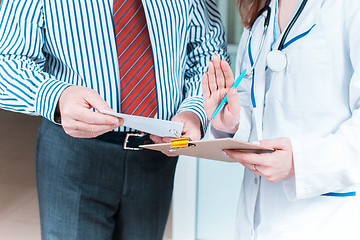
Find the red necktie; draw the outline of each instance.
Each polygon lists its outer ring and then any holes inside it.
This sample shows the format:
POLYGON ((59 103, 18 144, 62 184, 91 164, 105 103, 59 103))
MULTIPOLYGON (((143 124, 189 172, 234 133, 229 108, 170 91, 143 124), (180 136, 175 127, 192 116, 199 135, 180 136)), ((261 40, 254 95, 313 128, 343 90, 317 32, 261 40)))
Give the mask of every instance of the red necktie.
POLYGON ((154 64, 152 50, 143 6, 141 0, 114 0, 114 9, 113 7, 115 33, 117 48, 120 75, 121 99, 121 108, 123 113, 148 117, 154 117, 157 111, 157 103, 155 79, 154 64))

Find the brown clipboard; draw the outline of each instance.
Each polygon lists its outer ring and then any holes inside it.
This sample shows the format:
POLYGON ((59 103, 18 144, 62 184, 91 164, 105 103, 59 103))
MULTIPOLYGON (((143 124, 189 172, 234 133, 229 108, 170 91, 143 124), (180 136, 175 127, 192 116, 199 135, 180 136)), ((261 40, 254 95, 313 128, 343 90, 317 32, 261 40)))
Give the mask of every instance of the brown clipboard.
POLYGON ((177 155, 182 155, 189 156, 206 159, 222 161, 229 162, 236 162, 232 159, 227 157, 223 154, 223 149, 231 150, 235 150, 243 152, 258 153, 256 154, 265 153, 269 153, 274 151, 273 149, 265 148, 258 145, 246 142, 231 138, 223 138, 221 139, 206 140, 194 141, 188 141, 185 147, 182 143, 182 147, 175 147, 170 143, 157 144, 141 145, 140 148, 155 150, 165 152, 173 153, 177 155))

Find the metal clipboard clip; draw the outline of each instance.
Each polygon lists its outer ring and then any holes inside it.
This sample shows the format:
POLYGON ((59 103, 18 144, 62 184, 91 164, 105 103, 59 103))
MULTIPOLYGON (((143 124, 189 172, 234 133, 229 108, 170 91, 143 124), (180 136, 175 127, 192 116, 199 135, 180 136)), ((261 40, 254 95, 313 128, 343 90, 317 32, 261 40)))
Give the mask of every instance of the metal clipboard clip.
POLYGON ((179 138, 171 139, 171 143, 169 152, 175 152, 181 149, 189 147, 194 147, 197 145, 193 143, 191 143, 191 138, 185 137, 187 138, 179 138))
POLYGON ((181 138, 181 135, 178 131, 174 129, 170 129, 169 132, 173 134, 178 138, 181 138))

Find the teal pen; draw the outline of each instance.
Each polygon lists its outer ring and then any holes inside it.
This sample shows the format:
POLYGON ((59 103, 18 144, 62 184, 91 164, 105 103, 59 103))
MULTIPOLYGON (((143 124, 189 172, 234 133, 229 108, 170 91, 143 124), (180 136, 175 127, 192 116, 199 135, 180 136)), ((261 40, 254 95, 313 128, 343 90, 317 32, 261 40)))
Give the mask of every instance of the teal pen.
MULTIPOLYGON (((227 93, 226 95, 217 108, 214 112, 211 118, 211 120, 213 120, 221 109, 223 108, 228 101, 227 97, 227 93)), ((245 69, 236 80, 232 86, 233 87, 236 89, 237 88, 241 81, 244 77, 247 71, 246 69, 245 69)))

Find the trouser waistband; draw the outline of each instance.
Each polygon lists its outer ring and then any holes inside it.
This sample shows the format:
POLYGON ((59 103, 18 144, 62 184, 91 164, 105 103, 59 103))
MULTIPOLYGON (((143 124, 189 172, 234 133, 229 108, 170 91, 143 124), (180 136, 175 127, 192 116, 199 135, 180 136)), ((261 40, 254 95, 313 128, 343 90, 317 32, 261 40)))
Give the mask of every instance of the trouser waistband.
POLYGON ((151 144, 154 142, 150 139, 150 134, 145 134, 129 132, 109 132, 95 138, 95 139, 106 142, 114 144, 122 145, 125 150, 141 150, 141 148, 139 148, 140 145, 151 144))

